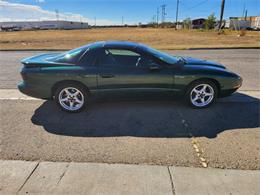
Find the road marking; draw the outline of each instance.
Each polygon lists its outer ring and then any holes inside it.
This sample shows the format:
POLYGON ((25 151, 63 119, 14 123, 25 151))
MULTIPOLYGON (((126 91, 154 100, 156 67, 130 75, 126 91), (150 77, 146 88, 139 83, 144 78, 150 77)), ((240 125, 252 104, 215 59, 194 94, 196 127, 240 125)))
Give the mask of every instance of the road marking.
MULTIPOLYGON (((198 141, 192 134, 189 130, 189 126, 185 119, 181 119, 183 120, 181 121, 185 129, 188 133, 191 138, 191 143, 196 153, 197 158, 198 156, 199 161, 202 166, 202 167, 207 168, 208 166, 209 161, 205 158, 203 154, 204 152, 204 151, 201 147, 198 141)), ((183 114, 179 111, 179 114, 181 118, 184 118, 183 114)))
POLYGON ((203 157, 203 151, 200 145, 199 144, 198 140, 194 137, 190 138, 192 139, 191 144, 192 142, 193 147, 195 150, 196 154, 199 159, 201 165, 205 168, 209 167, 208 166, 208 162, 209 163, 206 159, 207 158, 203 157))
MULTIPOLYGON (((252 102, 259 101, 260 97, 260 91, 238 91, 238 92, 229 97, 218 99, 218 102, 252 102)), ((0 100, 41 100, 36 98, 30 97, 21 93, 19 90, 15 89, 0 89, 0 100)))

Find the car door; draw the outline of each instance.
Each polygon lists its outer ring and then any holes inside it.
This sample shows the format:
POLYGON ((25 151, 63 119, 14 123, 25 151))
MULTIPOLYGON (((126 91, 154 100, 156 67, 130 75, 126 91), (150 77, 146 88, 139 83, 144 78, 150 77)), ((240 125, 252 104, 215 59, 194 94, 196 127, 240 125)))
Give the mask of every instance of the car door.
POLYGON ((89 90, 94 91, 98 90, 97 89, 97 82, 98 68, 95 63, 96 59, 96 51, 94 50, 89 50, 91 51, 86 51, 81 57, 77 65, 80 67, 79 74, 77 78, 77 80, 81 82, 87 86, 89 90))
POLYGON ((110 49, 109 48, 101 50, 98 56, 97 64, 99 68, 98 75, 98 88, 100 91, 129 92, 159 91, 164 90, 171 90, 173 83, 173 78, 172 71, 164 67, 157 63, 147 56, 137 51, 126 49, 110 49))
POLYGON ((107 49, 100 49, 97 56, 97 60, 96 62, 99 69, 98 78, 98 88, 100 92, 112 92, 110 91, 117 92, 115 91, 122 92, 131 89, 134 81, 133 74, 132 75, 135 61, 136 62, 139 56, 140 55, 129 50, 113 49, 105 48, 107 49))
POLYGON ((158 92, 167 91, 172 91, 173 89, 174 74, 174 70, 163 64, 154 58, 148 55, 142 54, 138 60, 138 61, 135 68, 136 78, 138 80, 139 86, 137 87, 141 88, 146 91, 158 92))

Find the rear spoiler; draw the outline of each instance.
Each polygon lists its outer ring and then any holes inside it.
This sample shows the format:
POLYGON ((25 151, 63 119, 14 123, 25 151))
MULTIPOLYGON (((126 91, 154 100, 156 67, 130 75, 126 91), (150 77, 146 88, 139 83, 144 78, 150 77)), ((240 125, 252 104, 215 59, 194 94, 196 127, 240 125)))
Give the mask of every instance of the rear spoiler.
POLYGON ((28 68, 39 67, 43 67, 60 66, 70 66, 74 64, 62 63, 56 62, 47 60, 47 59, 56 55, 57 55, 57 53, 53 53, 51 54, 45 54, 37 55, 32 57, 26 58, 21 60, 21 62, 24 66, 28 68))

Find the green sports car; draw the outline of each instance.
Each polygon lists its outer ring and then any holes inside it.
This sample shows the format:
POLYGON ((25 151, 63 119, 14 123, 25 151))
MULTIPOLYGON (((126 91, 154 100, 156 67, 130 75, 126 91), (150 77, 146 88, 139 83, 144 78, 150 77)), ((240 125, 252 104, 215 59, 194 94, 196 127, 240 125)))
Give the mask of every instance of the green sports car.
POLYGON ((73 112, 77 112, 81 111, 86 107, 90 95, 95 94, 108 93, 116 94, 116 92, 125 93, 143 93, 148 92, 159 93, 168 92, 178 95, 182 95, 186 102, 191 106, 195 108, 204 108, 213 104, 216 98, 230 95, 234 92, 242 85, 242 81, 241 77, 227 69, 219 63, 187 57, 173 56, 137 43, 118 41, 95 42, 64 53, 54 53, 44 54, 28 58, 22 60, 23 67, 21 73, 23 80, 18 86, 19 90, 23 93, 33 97, 45 99, 54 99, 59 107, 64 111, 73 112))

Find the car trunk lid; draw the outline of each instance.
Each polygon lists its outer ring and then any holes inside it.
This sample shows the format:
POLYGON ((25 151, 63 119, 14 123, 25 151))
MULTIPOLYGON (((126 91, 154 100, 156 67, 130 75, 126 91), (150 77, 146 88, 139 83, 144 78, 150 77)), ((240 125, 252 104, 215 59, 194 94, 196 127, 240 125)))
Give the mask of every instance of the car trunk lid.
POLYGON ((63 66, 72 65, 72 64, 56 62, 55 61, 51 61, 50 59, 61 54, 62 53, 48 53, 44 54, 38 55, 32 57, 26 58, 21 60, 21 62, 24 66, 28 68, 38 67, 42 67, 59 66, 63 66))

